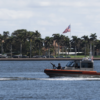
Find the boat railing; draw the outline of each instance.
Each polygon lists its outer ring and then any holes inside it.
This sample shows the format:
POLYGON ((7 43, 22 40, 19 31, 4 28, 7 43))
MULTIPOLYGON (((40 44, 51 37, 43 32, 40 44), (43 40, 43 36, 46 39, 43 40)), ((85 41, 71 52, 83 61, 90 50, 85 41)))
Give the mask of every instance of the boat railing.
POLYGON ((89 57, 85 57, 81 60, 84 61, 93 61, 93 59, 89 57))

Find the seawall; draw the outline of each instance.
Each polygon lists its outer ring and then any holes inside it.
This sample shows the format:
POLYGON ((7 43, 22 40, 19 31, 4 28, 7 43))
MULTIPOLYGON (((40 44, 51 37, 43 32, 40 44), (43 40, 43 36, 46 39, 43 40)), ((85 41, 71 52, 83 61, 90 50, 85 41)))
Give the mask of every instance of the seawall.
MULTIPOLYGON (((0 61, 60 61, 73 60, 81 60, 83 58, 0 58, 0 61)), ((95 58, 92 60, 100 60, 100 58, 95 58)))

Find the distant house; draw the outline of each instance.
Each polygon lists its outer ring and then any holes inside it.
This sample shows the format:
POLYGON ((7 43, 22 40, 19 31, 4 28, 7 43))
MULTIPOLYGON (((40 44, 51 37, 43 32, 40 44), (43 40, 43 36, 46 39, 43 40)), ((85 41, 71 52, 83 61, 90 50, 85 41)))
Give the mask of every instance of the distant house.
MULTIPOLYGON (((66 54, 75 55, 75 52, 71 52, 65 51, 67 52, 61 52, 63 48, 63 46, 59 46, 59 54, 66 54)), ((54 40, 53 45, 56 53, 58 54, 58 45, 54 40)), ((83 53, 81 52, 76 52, 76 54, 79 53, 83 53)), ((71 49, 72 49, 72 48, 71 47, 71 49)))
MULTIPOLYGON (((59 54, 66 54, 75 55, 75 52, 59 52, 59 54)), ((76 54, 79 53, 83 53, 81 52, 76 52, 76 54)))

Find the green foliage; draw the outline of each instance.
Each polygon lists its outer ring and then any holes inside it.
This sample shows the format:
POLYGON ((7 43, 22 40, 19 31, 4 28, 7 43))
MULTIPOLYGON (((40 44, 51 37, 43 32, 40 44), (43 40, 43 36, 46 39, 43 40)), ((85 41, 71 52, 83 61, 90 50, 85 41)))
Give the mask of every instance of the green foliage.
POLYGON ((61 50, 62 48, 63 47, 68 49, 64 49, 61 51, 68 51, 66 52, 70 51, 70 42, 71 44, 71 51, 76 52, 74 51, 79 52, 84 52, 81 54, 76 54, 79 55, 89 55, 90 42, 91 44, 92 42, 92 49, 95 51, 100 49, 100 40, 97 40, 97 38, 96 33, 90 35, 90 37, 86 36, 85 35, 80 38, 79 38, 76 36, 72 36, 72 37, 71 41, 70 38, 67 36, 61 35, 57 33, 58 34, 53 34, 52 37, 45 37, 45 39, 43 39, 42 40, 41 35, 38 31, 32 32, 34 31, 28 31, 25 29, 21 29, 17 30, 14 30, 16 31, 12 32, 11 36, 10 36, 8 31, 4 31, 2 36, 0 33, 0 52, 3 53, 7 53, 14 52, 12 53, 16 52, 18 54, 27 55, 31 57, 35 55, 42 55, 44 51, 45 52, 49 50, 50 54, 53 54, 55 51, 55 56, 57 51, 58 46, 59 46, 61 50), (53 44, 55 40, 55 45, 53 45, 53 44))

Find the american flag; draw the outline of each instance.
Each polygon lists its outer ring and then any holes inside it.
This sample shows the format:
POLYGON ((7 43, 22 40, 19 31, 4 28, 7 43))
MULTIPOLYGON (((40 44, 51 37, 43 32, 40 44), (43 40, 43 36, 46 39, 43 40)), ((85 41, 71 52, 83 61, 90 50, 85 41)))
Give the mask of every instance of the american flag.
POLYGON ((63 33, 66 33, 71 31, 70 26, 70 24, 65 30, 63 33))

